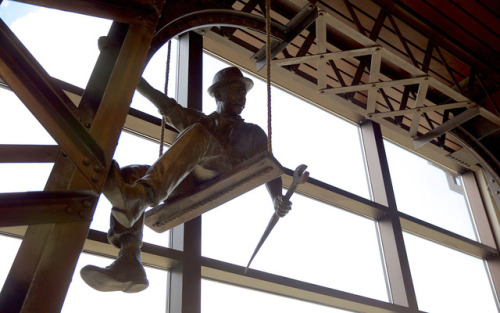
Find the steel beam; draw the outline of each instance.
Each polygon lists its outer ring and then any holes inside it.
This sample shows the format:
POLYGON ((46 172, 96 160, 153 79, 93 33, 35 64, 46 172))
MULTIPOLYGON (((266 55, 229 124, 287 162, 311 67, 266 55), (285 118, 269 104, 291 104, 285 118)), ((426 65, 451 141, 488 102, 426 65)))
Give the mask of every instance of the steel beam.
MULTIPOLYGON (((88 231, 90 221, 86 220, 77 222, 29 226, 13 265, 0 295, 0 308, 3 313, 26 313, 43 311, 49 313, 60 312, 79 256, 82 250, 88 231)), ((91 130, 94 137, 103 147, 104 157, 110 160, 114 152, 117 141, 125 120, 132 95, 143 69, 147 54, 154 31, 154 27, 144 27, 132 24, 128 32, 114 68, 102 102, 91 130)), ((61 154, 56 162, 45 190, 50 191, 66 189, 75 190, 85 190, 92 189, 92 185, 84 178, 80 172, 75 171, 69 159, 61 154)), ((104 178, 96 177, 95 185, 99 190, 104 182, 104 178)), ((101 170, 101 176, 106 177, 106 170, 101 170)))
MULTIPOLYGON (((271 59, 284 50, 288 44, 296 38, 299 34, 313 23, 316 17, 317 13, 316 7, 312 4, 308 4, 301 9, 287 24, 286 27, 289 28, 286 39, 282 41, 279 41, 275 39, 271 39, 271 59)), ((266 47, 262 47, 257 53, 256 52, 252 58, 257 64, 257 71, 263 68, 266 64, 266 47)))
MULTIPOLYGON (((429 82, 427 76, 419 85, 419 87, 415 102, 415 108, 422 107, 426 98, 427 93, 429 86, 429 82)), ((420 111, 419 111, 414 114, 413 113, 412 122, 410 128, 409 135, 412 139, 416 136, 418 132, 418 128, 420 124, 420 118, 422 114, 420 111)))
POLYGON ((129 25, 117 22, 113 22, 106 37, 99 38, 98 45, 100 53, 89 80, 81 98, 78 108, 79 114, 81 117, 83 125, 88 129, 90 129, 94 118, 98 109, 104 94, 113 69, 129 27, 129 25))
POLYGON ((85 220, 91 221, 93 209, 97 202, 98 195, 90 191, 59 191, 57 192, 32 192, 10 193, 0 194, 0 227, 26 225, 53 223, 64 223, 85 220))
POLYGON ((106 163, 102 150, 96 142, 80 123, 75 113, 76 109, 74 105, 62 90, 54 86, 52 79, 37 61, 11 31, 4 22, 0 20, 0 58, 0 74, 10 87, 47 130, 65 152, 74 162, 81 172, 91 181, 91 177, 95 175, 94 169, 98 168, 103 169, 106 163))
POLYGON ((47 162, 50 163, 55 162, 57 156, 60 151, 59 147, 54 145, 0 145, 0 163, 43 163, 47 162))
POLYGON ((427 112, 447 110, 466 107, 470 106, 472 102, 466 101, 464 102, 458 102, 452 103, 433 106, 424 106, 401 110, 397 110, 385 112, 381 112, 370 114, 367 116, 372 119, 378 119, 382 118, 398 116, 420 112, 422 113, 427 112))
POLYGON ((50 8, 83 14, 112 20, 129 24, 148 24, 152 25, 158 17, 159 13, 157 9, 154 5, 154 1, 148 0, 129 0, 125 1, 117 0, 73 0, 69 1, 65 0, 15 0, 17 1, 50 8))
POLYGON ((322 53, 320 52, 314 55, 305 56, 288 58, 284 59, 274 60, 272 65, 282 66, 295 64, 304 63, 311 61, 317 61, 318 59, 322 59, 326 61, 331 60, 352 58, 370 55, 377 51, 381 47, 367 47, 369 48, 364 48, 345 51, 333 52, 326 53, 326 51, 322 53))
POLYGON ((321 55, 327 53, 326 43, 327 45, 327 32, 326 13, 321 10, 318 12, 318 16, 316 20, 316 48, 318 56, 317 61, 317 80, 318 90, 321 90, 327 88, 326 65, 326 60, 321 55))
POLYGON ((331 88, 319 90, 323 93, 328 94, 335 94, 346 93, 356 91, 370 90, 372 88, 378 89, 381 88, 397 86, 403 86, 416 84, 420 84, 424 81, 426 77, 416 77, 412 78, 397 80, 378 82, 371 83, 367 84, 362 84, 343 87, 331 88))
POLYGON ((381 57, 380 48, 375 50, 375 51, 372 55, 370 67, 369 82, 371 85, 368 91, 367 105, 366 110, 367 108, 367 113, 374 113, 376 109, 376 103, 377 99, 378 89, 375 84, 375 83, 379 82, 381 62, 381 57))
POLYGON ((418 148, 429 142, 435 138, 455 128, 480 114, 480 110, 478 106, 470 108, 465 111, 430 131, 424 135, 413 139, 414 147, 418 148))

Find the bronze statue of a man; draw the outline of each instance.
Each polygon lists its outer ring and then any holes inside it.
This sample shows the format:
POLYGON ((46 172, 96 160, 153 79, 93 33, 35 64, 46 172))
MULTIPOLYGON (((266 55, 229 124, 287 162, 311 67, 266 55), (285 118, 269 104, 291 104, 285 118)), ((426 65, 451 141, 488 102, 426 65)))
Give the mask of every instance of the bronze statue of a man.
MULTIPOLYGON (((103 193, 112 204, 111 226, 108 235, 109 241, 120 249, 119 257, 110 265, 105 268, 88 265, 81 270, 81 276, 87 284, 100 291, 113 291, 138 292, 148 287, 148 281, 141 261, 140 252, 144 222, 144 212, 148 207, 157 205, 165 199, 187 194, 197 185, 217 177, 233 167, 267 149, 267 136, 259 126, 244 122, 240 115, 245 106, 247 92, 253 87, 253 82, 242 75, 241 71, 234 66, 219 71, 214 77, 213 84, 208 90, 209 94, 216 99, 217 110, 208 116, 196 110, 184 108, 175 101, 152 87, 141 78, 137 90, 152 102, 163 116, 168 124, 180 132, 173 145, 152 166, 144 165, 132 165, 120 169, 117 163, 113 161, 103 193)), ((291 203, 282 197, 282 182, 280 177, 267 183, 266 186, 272 198, 275 210, 279 216, 283 216, 291 209, 291 203)))

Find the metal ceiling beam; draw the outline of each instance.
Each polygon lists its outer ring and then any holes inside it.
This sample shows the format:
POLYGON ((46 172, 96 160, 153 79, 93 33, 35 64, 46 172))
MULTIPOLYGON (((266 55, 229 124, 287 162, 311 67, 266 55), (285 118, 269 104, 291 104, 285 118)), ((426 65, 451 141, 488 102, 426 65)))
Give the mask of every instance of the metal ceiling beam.
POLYGON ((155 6, 155 1, 149 0, 128 0, 126 1, 120 0, 37 0, 17 0, 15 1, 56 9, 83 14, 112 20, 130 24, 153 24, 159 16, 159 12, 155 6))
MULTIPOLYGON (((279 53, 283 51, 289 43, 297 37, 301 32, 307 28, 313 23, 317 16, 317 10, 315 6, 311 4, 308 4, 301 9, 287 24, 286 26, 289 30, 286 37, 283 41, 279 41, 275 39, 271 39, 271 60, 279 53)), ((266 64, 266 47, 262 47, 252 58, 256 62, 257 66, 257 71, 263 68, 266 64)))
POLYGON ((414 138, 413 141, 415 148, 418 148, 431 141, 435 138, 455 128, 480 114, 480 109, 476 106, 467 110, 437 127, 425 134, 417 138, 414 138))
POLYGON ((470 105, 470 102, 466 101, 467 102, 460 102, 445 104, 434 106, 424 106, 413 108, 409 108, 402 110, 397 110, 385 112, 381 112, 370 114, 369 113, 368 118, 374 119, 390 117, 416 113, 430 112, 434 111, 447 110, 466 107, 470 105))

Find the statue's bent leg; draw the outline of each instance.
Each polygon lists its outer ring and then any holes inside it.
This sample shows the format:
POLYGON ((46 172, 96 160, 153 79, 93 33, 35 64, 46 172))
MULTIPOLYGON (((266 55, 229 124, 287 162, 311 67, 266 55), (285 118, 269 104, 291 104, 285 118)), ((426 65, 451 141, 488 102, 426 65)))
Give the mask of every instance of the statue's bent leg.
POLYGON ((200 183, 214 178, 232 168, 229 159, 224 153, 224 149, 220 144, 208 131, 205 127, 200 124, 194 124, 181 133, 168 151, 150 167, 145 176, 137 181, 149 188, 153 199, 154 206, 167 198, 178 185, 192 172, 197 180, 198 179, 200 183))
MULTIPOLYGON (((138 292, 147 288, 149 284, 142 263, 140 252, 142 245, 144 218, 144 213, 135 224, 128 228, 118 223, 112 215, 108 237, 109 242, 120 249, 118 257, 112 264, 104 268, 100 268, 92 265, 85 266, 80 272, 81 276, 86 283, 95 289, 101 291, 113 291, 138 292)), ((145 165, 133 165, 122 168, 120 172, 122 178, 125 183, 131 184, 144 175, 150 166, 145 165)))
POLYGON ((112 213, 119 223, 129 228, 136 222, 147 207, 155 205, 167 198, 186 176, 190 174, 197 167, 205 167, 203 180, 210 179, 231 168, 228 157, 224 155, 222 146, 218 142, 201 124, 194 124, 180 134, 170 149, 151 166, 144 177, 132 184, 125 183, 121 177, 118 166, 115 162, 111 169, 103 192, 114 206, 112 213))
MULTIPOLYGON (((108 241, 118 248, 121 248, 120 243, 120 237, 124 235, 131 236, 135 239, 139 246, 142 246, 143 228, 143 219, 141 218, 130 227, 124 226, 117 221, 111 213, 110 220, 110 228, 108 232, 108 241)), ((120 171, 120 175, 126 184, 133 184, 139 179, 143 177, 150 167, 149 165, 130 165, 123 167, 120 171)))

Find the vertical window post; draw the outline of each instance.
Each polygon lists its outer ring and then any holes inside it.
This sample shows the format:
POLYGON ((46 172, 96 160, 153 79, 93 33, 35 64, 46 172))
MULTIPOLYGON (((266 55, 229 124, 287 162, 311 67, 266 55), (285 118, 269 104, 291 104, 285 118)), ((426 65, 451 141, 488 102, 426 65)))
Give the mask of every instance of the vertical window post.
MULTIPOLYGON (((183 262, 170 271, 168 282, 167 309, 168 313, 201 313, 201 216, 200 216, 184 224, 178 226, 171 230, 171 248, 183 251, 183 262)), ((203 47, 203 37, 193 32, 182 34, 179 39, 178 60, 177 90, 176 94, 178 103, 186 107, 196 109, 201 111, 202 107, 202 69, 203 47)))
MULTIPOLYGON (((484 244, 497 249, 497 247, 492 230, 481 195, 476 178, 473 172, 465 172, 462 176, 462 180, 464 184, 464 188, 466 193, 477 236, 479 237, 479 241, 484 244)), ((500 306, 500 258, 497 256, 493 258, 485 260, 494 294, 497 300, 497 306, 500 306)))
POLYGON ((386 269, 386 277, 388 284, 390 300, 395 304, 406 306, 415 311, 418 311, 418 307, 404 242, 401 224, 397 212, 395 197, 390 176, 389 169, 381 132, 380 125, 372 121, 365 121, 360 126, 362 143, 364 148, 369 180, 373 196, 375 202, 388 206, 390 213, 377 221, 377 225, 382 252, 386 269))

